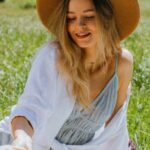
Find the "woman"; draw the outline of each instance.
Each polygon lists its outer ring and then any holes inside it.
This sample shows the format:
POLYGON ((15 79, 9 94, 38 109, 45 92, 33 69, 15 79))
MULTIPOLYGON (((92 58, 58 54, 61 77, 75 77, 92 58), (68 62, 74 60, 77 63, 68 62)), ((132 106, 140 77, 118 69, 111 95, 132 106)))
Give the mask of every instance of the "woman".
POLYGON ((29 149, 38 150, 47 150, 51 149, 56 150, 109 150, 111 145, 111 150, 129 150, 134 149, 133 145, 129 142, 129 138, 126 121, 126 112, 128 104, 130 92, 130 84, 132 76, 133 64, 133 59, 132 55, 128 50, 121 48, 120 43, 123 39, 127 38, 135 28, 139 20, 139 8, 137 0, 124 0, 120 1, 114 0, 43 0, 37 0, 37 7, 38 13, 43 23, 54 36, 55 40, 47 43, 39 49, 32 66, 24 91, 8 119, 10 123, 9 129, 6 129, 6 120, 1 121, 2 134, 7 137, 12 134, 12 144, 8 146, 8 141, 4 140, 1 149, 25 150, 29 149), (7 136, 4 131, 8 132, 7 136))

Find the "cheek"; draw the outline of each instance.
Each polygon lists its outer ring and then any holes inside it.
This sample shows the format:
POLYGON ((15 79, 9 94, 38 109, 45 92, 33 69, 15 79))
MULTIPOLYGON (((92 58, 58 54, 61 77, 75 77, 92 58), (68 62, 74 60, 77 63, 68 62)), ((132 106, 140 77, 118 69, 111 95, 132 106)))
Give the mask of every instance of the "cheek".
POLYGON ((96 29, 98 29, 96 25, 96 23, 91 23, 89 26, 89 27, 93 32, 97 32, 98 30, 96 29))

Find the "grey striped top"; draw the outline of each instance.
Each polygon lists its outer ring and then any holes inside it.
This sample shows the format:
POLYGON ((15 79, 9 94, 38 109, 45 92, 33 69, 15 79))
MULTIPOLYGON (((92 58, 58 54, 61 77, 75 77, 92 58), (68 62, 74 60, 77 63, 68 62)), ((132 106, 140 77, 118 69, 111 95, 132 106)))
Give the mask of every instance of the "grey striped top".
POLYGON ((118 63, 118 53, 116 56, 115 71, 112 77, 101 92, 98 95, 91 104, 92 105, 94 105, 95 109, 93 110, 91 114, 89 111, 83 110, 85 111, 80 111, 81 107, 77 101, 75 104, 72 112, 69 117, 63 125, 55 138, 57 140, 61 143, 72 145, 81 145, 86 143, 90 141, 94 136, 96 131, 101 127, 102 127, 105 122, 109 119, 112 114, 115 107, 117 97, 118 83, 117 69, 118 63))

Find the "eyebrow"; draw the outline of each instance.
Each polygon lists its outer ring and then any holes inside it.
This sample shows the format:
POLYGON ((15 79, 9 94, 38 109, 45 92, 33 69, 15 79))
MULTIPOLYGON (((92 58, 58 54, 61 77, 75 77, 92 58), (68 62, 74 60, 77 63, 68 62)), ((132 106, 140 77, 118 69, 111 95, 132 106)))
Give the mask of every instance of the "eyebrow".
MULTIPOLYGON (((93 12, 95 10, 91 9, 88 9, 83 11, 84 13, 89 12, 93 12)), ((67 11, 67 13, 75 13, 73 12, 67 11)))

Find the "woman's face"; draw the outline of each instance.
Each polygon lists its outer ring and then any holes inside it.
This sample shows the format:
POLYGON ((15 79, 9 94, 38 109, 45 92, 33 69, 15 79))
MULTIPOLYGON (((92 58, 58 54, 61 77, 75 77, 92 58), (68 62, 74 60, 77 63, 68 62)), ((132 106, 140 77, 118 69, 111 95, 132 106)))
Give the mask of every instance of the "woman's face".
POLYGON ((92 0, 70 0, 68 7, 67 18, 67 27, 69 34, 73 40, 79 47, 84 48, 89 48, 95 46, 95 45, 97 41, 97 32, 98 32, 96 24, 96 11, 93 3, 92 0))

